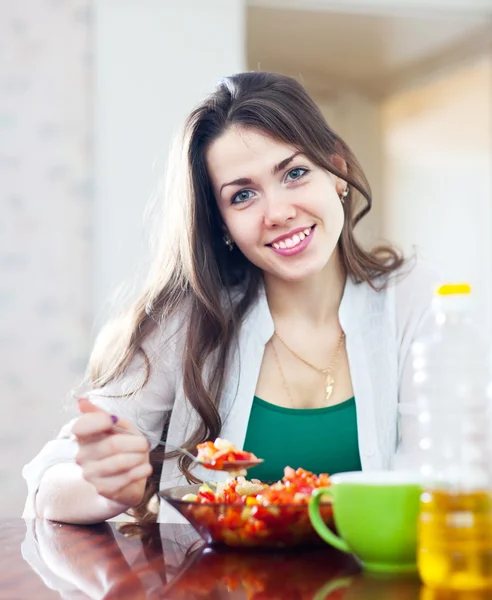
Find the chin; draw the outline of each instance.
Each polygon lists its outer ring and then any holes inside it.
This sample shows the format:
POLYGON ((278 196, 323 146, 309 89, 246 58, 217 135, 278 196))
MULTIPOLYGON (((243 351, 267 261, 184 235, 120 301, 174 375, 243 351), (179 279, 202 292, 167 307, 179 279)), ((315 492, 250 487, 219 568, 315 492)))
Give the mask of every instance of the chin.
POLYGON ((247 257, 250 261, 263 271, 264 274, 286 282, 300 282, 310 277, 316 276, 326 268, 330 260, 331 255, 322 254, 324 255, 317 254, 317 256, 303 257, 299 256, 297 260, 293 257, 290 259, 282 259, 286 261, 284 265, 263 260, 250 260, 254 257, 247 257))
POLYGON ((286 269, 273 272, 274 271, 270 271, 270 274, 281 280, 294 283, 296 282, 300 282, 309 278, 316 275, 322 271, 325 265, 313 265, 309 267, 294 267, 294 266, 290 269, 286 269))

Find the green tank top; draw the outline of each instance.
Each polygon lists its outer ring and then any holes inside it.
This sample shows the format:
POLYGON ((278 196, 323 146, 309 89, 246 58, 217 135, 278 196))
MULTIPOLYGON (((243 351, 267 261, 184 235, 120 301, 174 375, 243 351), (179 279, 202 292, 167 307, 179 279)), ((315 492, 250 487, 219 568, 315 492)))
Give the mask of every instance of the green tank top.
POLYGON ((316 474, 323 473, 333 474, 339 472, 362 470, 358 444, 355 398, 353 398, 333 406, 315 409, 294 409, 281 407, 254 397, 243 450, 252 452, 257 456, 263 458, 265 462, 251 470, 247 476, 267 482, 280 480, 283 476, 284 467, 289 466, 295 469, 301 467, 316 474))

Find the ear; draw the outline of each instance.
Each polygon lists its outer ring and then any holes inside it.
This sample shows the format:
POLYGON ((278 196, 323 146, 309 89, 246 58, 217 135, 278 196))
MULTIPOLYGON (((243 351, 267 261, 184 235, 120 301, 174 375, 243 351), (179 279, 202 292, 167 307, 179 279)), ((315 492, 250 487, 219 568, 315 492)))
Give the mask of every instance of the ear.
MULTIPOLYGON (((347 164, 345 160, 341 155, 337 154, 330 155, 330 161, 336 169, 346 176, 348 173, 348 168, 347 164)), ((338 176, 334 175, 335 179, 336 189, 337 193, 340 197, 342 193, 343 193, 347 186, 346 180, 338 176)))

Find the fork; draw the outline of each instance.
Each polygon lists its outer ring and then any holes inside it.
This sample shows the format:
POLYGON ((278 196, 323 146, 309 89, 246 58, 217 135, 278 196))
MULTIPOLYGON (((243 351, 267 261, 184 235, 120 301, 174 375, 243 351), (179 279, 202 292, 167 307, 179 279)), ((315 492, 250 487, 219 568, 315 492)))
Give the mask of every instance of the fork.
MULTIPOLYGON (((210 470, 219 470, 229 472, 235 472, 245 470, 261 464, 264 460, 263 459, 249 460, 240 460, 224 462, 221 466, 221 468, 217 468, 214 461, 210 462, 201 461, 194 455, 185 448, 173 445, 159 440, 156 446, 162 446, 174 451, 178 451, 190 458, 194 462, 210 470)), ((119 432, 132 435, 139 435, 113 424, 112 429, 119 432)), ((150 442, 154 442, 145 433, 140 430, 138 431, 150 442)))

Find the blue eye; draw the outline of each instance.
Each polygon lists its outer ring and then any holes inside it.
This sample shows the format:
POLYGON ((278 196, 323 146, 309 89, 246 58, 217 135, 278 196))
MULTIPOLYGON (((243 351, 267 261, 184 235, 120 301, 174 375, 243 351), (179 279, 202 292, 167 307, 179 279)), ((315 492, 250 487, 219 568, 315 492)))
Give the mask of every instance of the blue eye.
POLYGON ((246 202, 252 198, 253 192, 250 190, 242 190, 237 193, 231 198, 231 204, 240 204, 246 202))
POLYGON ((287 173, 285 177, 286 181, 295 181, 301 178, 307 173, 308 173, 308 169, 298 167, 292 169, 287 173))

